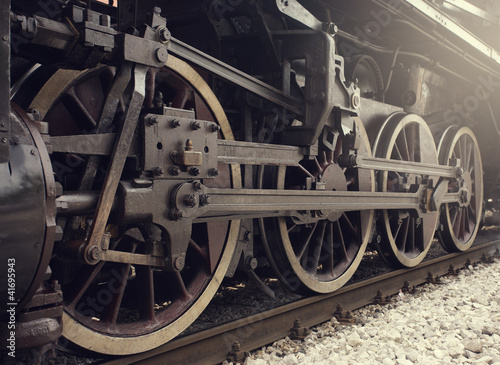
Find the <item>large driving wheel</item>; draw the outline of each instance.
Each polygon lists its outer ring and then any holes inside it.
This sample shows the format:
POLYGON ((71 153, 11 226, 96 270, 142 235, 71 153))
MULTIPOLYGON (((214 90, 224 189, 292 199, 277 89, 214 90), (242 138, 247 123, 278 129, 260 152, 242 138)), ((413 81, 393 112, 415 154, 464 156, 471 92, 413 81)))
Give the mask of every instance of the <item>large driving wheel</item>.
POLYGON ((483 173, 480 152, 477 141, 472 131, 466 127, 451 126, 444 133, 439 144, 439 160, 442 165, 456 164, 457 160, 462 171, 462 178, 455 180, 450 180, 448 187, 448 193, 462 192, 462 198, 460 202, 454 203, 447 203, 442 206, 441 219, 443 230, 439 235, 441 244, 449 252, 465 251, 472 245, 479 229, 483 203, 483 173))
MULTIPOLYGON (((122 355, 142 352, 159 346, 178 335, 194 321, 211 300, 224 276, 233 253, 239 230, 239 220, 195 224, 186 254, 185 268, 177 273, 158 267, 105 262, 93 266, 73 263, 57 258, 52 259, 53 276, 61 282, 64 295, 64 337, 86 349, 100 353, 122 355)), ((30 107, 40 110, 44 119, 48 122, 51 134, 62 136, 86 133, 95 128, 115 76, 114 69, 104 66, 85 72, 59 71, 44 85, 30 107)), ((194 110, 197 118, 217 122, 221 128, 219 138, 233 139, 229 123, 216 97, 199 74, 186 63, 170 55, 166 67, 154 73, 152 83, 162 93, 164 104, 181 109, 194 110)), ((153 241, 162 240, 161 231, 155 224, 108 224, 106 230, 110 237, 110 248, 120 251, 134 253, 148 253, 153 241)), ((82 176, 90 160, 89 156, 55 153, 52 158, 56 175, 64 190, 77 190, 82 184, 82 176)), ((239 166, 219 165, 219 177, 203 182, 207 186, 240 188, 241 180, 239 166)), ((68 217, 64 229, 64 240, 57 245, 63 253, 67 241, 79 236, 88 229, 93 215, 80 217, 68 217)), ((88 189, 100 190, 110 158, 99 158, 88 189)), ((127 89, 117 104, 117 113, 107 132, 116 130, 127 104, 127 89)))
MULTIPOLYGON (((383 210, 378 224, 378 228, 381 234, 381 241, 378 245, 379 253, 383 260, 391 266, 400 267, 412 267, 417 265, 423 260, 431 245, 439 217, 437 212, 427 212, 419 217, 414 211, 389 209, 383 210)), ((416 115, 407 115, 400 112, 388 118, 378 135, 374 145, 375 157, 401 161, 404 165, 404 161, 417 162, 437 165, 438 161, 436 149, 431 131, 423 119, 416 115)), ((378 179, 378 190, 384 192, 410 192, 412 184, 421 184, 423 179, 431 179, 433 178, 414 174, 403 174, 391 171, 379 172, 378 179)))
MULTIPOLYGON (((373 211, 336 212, 321 216, 322 212, 315 212, 315 217, 319 215, 322 219, 315 219, 308 223, 306 218, 314 212, 298 212, 303 218, 292 217, 267 218, 260 221, 261 233, 269 260, 281 281, 291 290, 301 292, 329 293, 339 288, 349 280, 359 265, 368 241, 373 219, 373 211)), ((331 138, 333 142, 329 149, 322 147, 315 159, 301 161, 301 167, 267 167, 262 169, 260 179, 264 188, 283 189, 307 189, 307 179, 316 184, 316 189, 347 191, 373 191, 374 187, 373 171, 344 168, 338 166, 338 158, 342 151, 342 138, 331 138)), ((360 144, 358 154, 370 157, 371 151, 366 133, 360 120, 351 120, 349 125, 343 126, 345 132, 356 130, 356 137, 360 144)), ((338 136, 338 132, 333 131, 333 135, 338 136)))

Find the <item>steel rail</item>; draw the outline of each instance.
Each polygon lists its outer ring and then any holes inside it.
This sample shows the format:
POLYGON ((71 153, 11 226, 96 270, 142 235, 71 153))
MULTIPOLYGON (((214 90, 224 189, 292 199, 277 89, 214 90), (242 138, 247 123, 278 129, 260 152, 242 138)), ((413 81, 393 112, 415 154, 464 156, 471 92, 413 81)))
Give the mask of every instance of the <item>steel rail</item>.
POLYGON ((342 304, 345 310, 354 310, 373 303, 378 291, 382 291, 383 295, 397 294, 407 280, 411 286, 419 285, 427 282, 430 273, 433 277, 446 275, 449 271, 451 264, 456 270, 465 267, 468 262, 477 262, 484 257, 493 255, 500 246, 500 240, 497 240, 478 245, 465 252, 452 254, 428 261, 414 268, 398 270, 349 285, 331 294, 314 296, 212 328, 176 339, 156 349, 140 354, 110 360, 103 363, 108 365, 153 364, 163 363, 174 364, 218 364, 225 360, 233 342, 238 340, 242 350, 248 351, 262 347, 288 335, 295 319, 299 319, 304 327, 309 327, 322 323, 331 319, 336 309, 338 304, 342 304))

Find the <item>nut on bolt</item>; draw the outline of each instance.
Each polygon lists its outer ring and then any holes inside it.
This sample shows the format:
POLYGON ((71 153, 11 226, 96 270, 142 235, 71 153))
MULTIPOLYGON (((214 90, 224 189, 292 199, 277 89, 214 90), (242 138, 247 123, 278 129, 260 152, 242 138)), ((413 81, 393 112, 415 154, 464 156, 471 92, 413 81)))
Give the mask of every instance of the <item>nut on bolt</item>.
POLYGON ((180 169, 178 167, 174 166, 170 168, 169 171, 172 176, 178 176, 180 173, 180 169))
POLYGON ((155 116, 150 116, 146 118, 146 123, 151 126, 152 126, 158 123, 157 117, 155 116))
POLYGON ((92 265, 93 265, 97 264, 100 260, 102 251, 101 250, 98 246, 92 246, 87 249, 87 251, 85 257, 86 262, 92 265))
POLYGON ((178 220, 186 218, 187 216, 185 212, 181 210, 174 210, 172 211, 171 212, 171 218, 175 220, 178 220))
POLYGON ((190 173, 192 176, 196 176, 200 175, 201 172, 199 168, 195 167, 194 167, 190 169, 190 173))
POLYGON ((209 127, 210 131, 214 133, 219 131, 221 129, 220 126, 215 123, 211 123, 209 127))
POLYGON ((198 198, 196 194, 190 194, 185 196, 184 201, 187 206, 193 208, 198 204, 198 198))
POLYGON ((202 183, 199 181, 194 181, 193 183, 193 187, 196 191, 200 191, 203 187, 202 183))
POLYGON ((164 172, 163 168, 159 167, 156 167, 153 171, 154 175, 156 176, 160 176, 164 174, 164 172))
POLYGON ((214 177, 218 176, 219 174, 219 170, 216 168, 210 168, 208 172, 208 175, 214 177))
POLYGON ((179 120, 178 119, 174 119, 170 121, 170 125, 172 128, 176 128, 180 126, 181 124, 179 120))
POLYGON ((163 44, 167 44, 170 40, 171 35, 169 30, 164 26, 159 26, 156 30, 156 37, 159 42, 163 44))
POLYGON ((190 125, 193 130, 197 130, 201 129, 201 123, 196 121, 192 121, 190 125))
POLYGON ((210 204, 212 200, 210 196, 206 194, 202 194, 200 197, 200 206, 205 206, 210 204))
POLYGON ((185 260, 183 256, 180 256, 176 258, 175 259, 173 262, 173 268, 178 271, 180 271, 184 268, 185 264, 185 260))

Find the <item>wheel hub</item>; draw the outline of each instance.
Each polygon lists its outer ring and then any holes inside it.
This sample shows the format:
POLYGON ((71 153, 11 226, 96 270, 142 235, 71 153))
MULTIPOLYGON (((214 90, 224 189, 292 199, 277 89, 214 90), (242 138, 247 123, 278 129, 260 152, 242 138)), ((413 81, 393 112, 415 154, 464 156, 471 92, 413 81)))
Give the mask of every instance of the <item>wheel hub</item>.
MULTIPOLYGON (((325 169, 323 173, 320 177, 320 182, 324 183, 324 187, 326 191, 347 191, 347 183, 342 169, 339 165, 335 164, 331 164, 325 169)), ((342 216, 343 212, 335 211, 320 211, 321 216, 327 219, 331 222, 335 222, 342 216)))

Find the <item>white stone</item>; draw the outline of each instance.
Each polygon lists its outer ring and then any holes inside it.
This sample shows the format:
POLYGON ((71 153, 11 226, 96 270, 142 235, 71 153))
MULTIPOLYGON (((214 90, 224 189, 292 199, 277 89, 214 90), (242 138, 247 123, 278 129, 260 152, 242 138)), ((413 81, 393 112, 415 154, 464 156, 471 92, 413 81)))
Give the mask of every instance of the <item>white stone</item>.
POLYGON ((358 334, 358 333, 355 332, 353 333, 347 337, 347 341, 348 345, 354 347, 359 346, 364 343, 363 342, 358 334))
POLYGON ((444 358, 446 355, 446 354, 443 350, 439 349, 435 349, 433 352, 433 354, 436 358, 440 360, 444 358))
POLYGON ((293 354, 287 354, 283 359, 283 363, 286 365, 291 365, 298 364, 298 361, 295 355, 293 354))
POLYGON ((457 357, 463 354, 465 348, 463 344, 457 339, 453 339, 447 343, 448 354, 452 357, 457 357))
POLYGON ((481 353, 482 351, 482 343, 478 340, 470 340, 472 341, 467 341, 464 345, 466 350, 476 353, 481 353))

